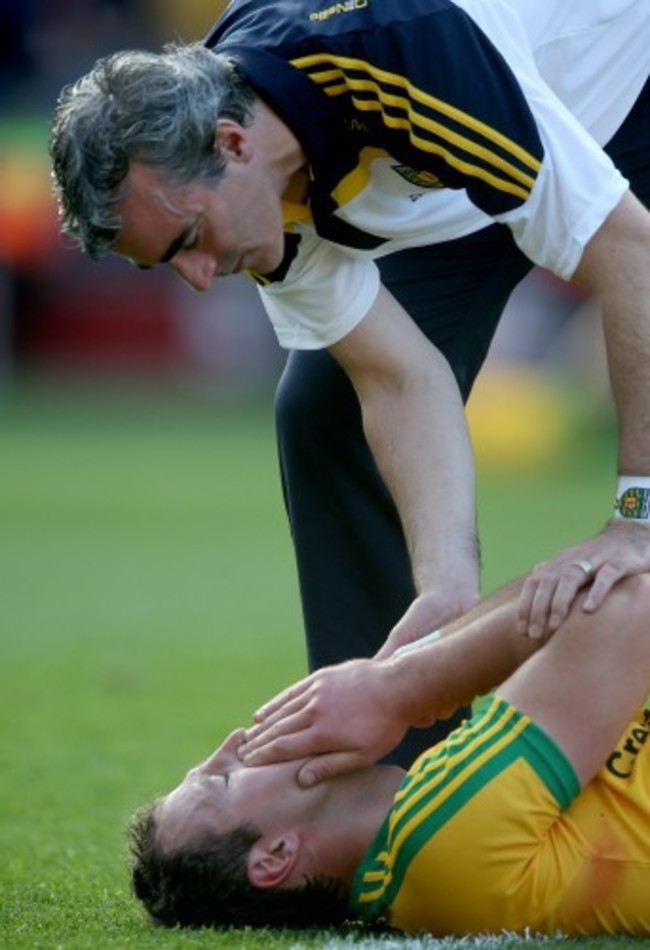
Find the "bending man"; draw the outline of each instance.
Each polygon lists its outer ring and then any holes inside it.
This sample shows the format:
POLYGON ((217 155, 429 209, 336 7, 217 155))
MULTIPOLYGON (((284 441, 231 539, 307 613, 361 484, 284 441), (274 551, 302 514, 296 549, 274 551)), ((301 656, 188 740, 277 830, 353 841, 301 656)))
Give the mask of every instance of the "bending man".
POLYGON ((463 407, 511 289, 535 263, 601 294, 612 384, 619 418, 619 502, 616 515, 596 537, 561 553, 533 572, 521 592, 520 622, 533 636, 559 624, 586 578, 593 581, 583 607, 595 610, 620 577, 650 568, 650 267, 650 119, 650 8, 646 0, 551 0, 378 0, 332 7, 313 0, 240 0, 229 5, 204 44, 157 53, 125 53, 110 57, 61 97, 55 121, 51 148, 64 228, 94 257, 113 250, 144 269, 167 263, 196 290, 207 290, 215 277, 246 271, 256 280, 281 344, 292 351, 277 402, 283 482, 296 547, 311 666, 397 648, 473 606, 479 594, 473 464, 463 407))

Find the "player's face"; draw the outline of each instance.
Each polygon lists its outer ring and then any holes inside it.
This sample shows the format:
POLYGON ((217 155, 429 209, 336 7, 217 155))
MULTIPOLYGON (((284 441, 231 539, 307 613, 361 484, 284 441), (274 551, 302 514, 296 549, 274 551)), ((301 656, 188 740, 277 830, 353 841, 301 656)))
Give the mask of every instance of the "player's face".
POLYGON ((157 810, 158 834, 163 848, 172 850, 183 845, 198 841, 209 832, 223 833, 245 823, 261 824, 269 822, 295 819, 302 801, 313 797, 314 791, 299 789, 295 776, 304 760, 259 767, 247 767, 238 759, 237 750, 243 739, 244 729, 239 729, 232 733, 207 760, 189 771, 181 784, 162 800, 157 810))
POLYGON ((216 183, 197 183, 182 188, 169 184, 159 172, 139 163, 133 163, 128 174, 126 196, 117 207, 123 223, 114 251, 141 267, 147 268, 168 263, 185 282, 198 291, 208 290, 214 278, 251 270, 259 274, 270 273, 281 263, 284 245, 282 213, 280 200, 252 163, 228 162, 223 177, 216 183))

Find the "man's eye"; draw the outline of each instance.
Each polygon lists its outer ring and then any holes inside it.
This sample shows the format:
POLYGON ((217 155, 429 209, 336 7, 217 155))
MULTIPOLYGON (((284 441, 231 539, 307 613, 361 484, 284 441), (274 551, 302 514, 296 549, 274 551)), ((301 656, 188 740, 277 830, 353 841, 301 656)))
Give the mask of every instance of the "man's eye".
POLYGON ((198 245, 199 241, 199 236, 198 231, 192 233, 183 244, 182 247, 183 250, 188 251, 195 249, 198 245))

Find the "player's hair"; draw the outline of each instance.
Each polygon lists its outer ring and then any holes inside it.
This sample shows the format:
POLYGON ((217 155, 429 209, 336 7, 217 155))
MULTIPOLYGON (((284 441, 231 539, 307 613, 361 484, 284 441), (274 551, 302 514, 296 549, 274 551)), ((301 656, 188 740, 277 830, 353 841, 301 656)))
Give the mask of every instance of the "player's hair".
POLYGON ((214 53, 197 43, 184 45, 169 44, 159 53, 138 50, 119 52, 99 60, 88 74, 62 90, 55 109, 49 145, 55 193, 58 203, 62 228, 94 259, 109 252, 119 232, 120 220, 114 206, 121 200, 130 162, 136 160, 162 172, 170 183, 181 187, 195 181, 217 181, 223 172, 224 161, 215 148, 214 138, 217 119, 226 116, 244 125, 250 123, 255 95, 232 58, 214 53))
POLYGON ((348 890, 340 880, 324 877, 309 878, 302 887, 285 889, 258 889, 249 883, 245 860, 251 847, 261 835, 253 825, 246 824, 224 834, 211 833, 205 836, 200 845, 185 847, 169 852, 162 849, 157 840, 156 802, 135 814, 128 828, 132 858, 132 884, 135 895, 141 901, 154 922, 169 927, 225 927, 234 926, 307 928, 339 925, 349 918, 348 890))

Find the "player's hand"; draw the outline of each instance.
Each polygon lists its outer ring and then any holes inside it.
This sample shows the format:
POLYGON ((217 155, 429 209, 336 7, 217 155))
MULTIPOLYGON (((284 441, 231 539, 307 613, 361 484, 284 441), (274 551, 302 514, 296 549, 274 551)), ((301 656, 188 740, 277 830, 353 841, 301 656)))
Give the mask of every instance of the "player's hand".
POLYGON ((555 632, 566 618, 579 590, 589 587, 581 609, 592 613, 599 608, 613 587, 621 578, 650 571, 650 527, 613 520, 598 536, 561 552, 552 559, 536 566, 525 580, 520 597, 518 613, 518 631, 535 639, 542 637, 545 632, 555 632))
POLYGON ((380 649, 375 655, 375 659, 384 659, 393 655, 398 649, 427 635, 475 606, 480 598, 474 584, 468 584, 465 590, 460 584, 445 593, 437 591, 423 593, 416 598, 402 618, 395 626, 380 649))
POLYGON ((245 763, 254 766, 309 757, 299 771, 298 784, 310 786, 324 779, 350 772, 373 763, 390 751, 399 743, 410 723, 401 709, 391 679, 390 664, 359 658, 336 666, 324 668, 285 690, 255 713, 256 725, 247 730, 238 754, 245 763))

